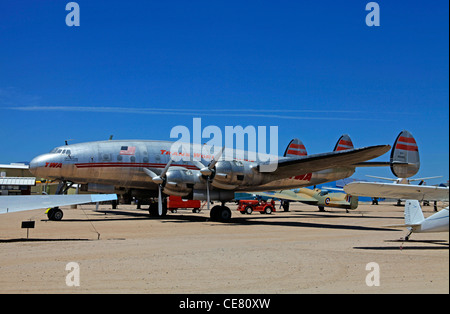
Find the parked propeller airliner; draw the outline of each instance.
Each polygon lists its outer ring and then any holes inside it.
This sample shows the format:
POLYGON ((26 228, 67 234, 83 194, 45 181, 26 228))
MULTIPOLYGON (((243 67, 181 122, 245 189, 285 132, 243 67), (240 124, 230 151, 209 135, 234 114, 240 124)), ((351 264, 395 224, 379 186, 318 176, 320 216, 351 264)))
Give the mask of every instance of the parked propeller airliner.
POLYGON ((201 157, 201 161, 192 158, 188 161, 173 161, 170 150, 173 142, 144 140, 112 140, 74 144, 57 147, 49 153, 38 156, 30 162, 30 171, 37 177, 61 181, 59 191, 62 192, 66 184, 81 184, 81 189, 89 192, 112 193, 120 194, 130 200, 133 196, 142 203, 151 199, 156 201, 150 203, 149 211, 151 215, 163 215, 167 212, 166 195, 176 195, 188 199, 207 200, 208 208, 211 200, 220 201, 222 205, 212 207, 210 214, 213 220, 225 221, 231 218, 231 210, 224 204, 233 199, 235 191, 264 191, 288 189, 313 185, 333 181, 351 176, 357 166, 365 166, 364 162, 380 156, 389 151, 391 145, 380 145, 361 148, 336 149, 332 152, 309 155, 303 154, 304 146, 300 140, 294 139, 289 144, 283 156, 267 159, 248 160, 248 152, 223 148, 217 155, 200 153, 210 151, 212 147, 193 144, 188 144, 191 150, 191 156, 201 157), (276 159, 276 171, 264 173, 263 168, 267 165, 267 161, 276 159), (230 154, 245 157, 229 159, 230 154))

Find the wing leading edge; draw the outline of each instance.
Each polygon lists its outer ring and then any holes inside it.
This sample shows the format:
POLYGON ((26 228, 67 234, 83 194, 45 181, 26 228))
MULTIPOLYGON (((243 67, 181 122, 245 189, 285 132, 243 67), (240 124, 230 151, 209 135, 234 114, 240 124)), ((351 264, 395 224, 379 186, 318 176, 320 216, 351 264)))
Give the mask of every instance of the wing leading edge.
POLYGON ((331 168, 348 166, 352 167, 354 164, 376 158, 384 154, 390 150, 391 146, 389 145, 377 145, 368 147, 337 151, 319 154, 311 155, 299 158, 280 158, 277 165, 273 168, 268 164, 262 164, 258 165, 258 170, 264 173, 264 169, 272 169, 276 168, 276 170, 271 172, 265 172, 270 174, 277 178, 285 178, 297 174, 301 174, 323 170, 331 168))

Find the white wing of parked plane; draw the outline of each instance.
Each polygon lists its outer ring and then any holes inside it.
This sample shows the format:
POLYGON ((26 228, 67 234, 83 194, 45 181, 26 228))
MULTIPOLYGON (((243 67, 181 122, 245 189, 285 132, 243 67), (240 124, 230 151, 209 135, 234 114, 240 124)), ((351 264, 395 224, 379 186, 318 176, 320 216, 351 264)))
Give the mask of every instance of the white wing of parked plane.
POLYGON ((367 182, 353 182, 344 186, 345 192, 352 195, 372 197, 390 198, 399 199, 413 199, 418 200, 441 201, 449 201, 449 187, 428 186, 404 184, 387 183, 367 182))
POLYGON ((55 207, 100 202, 104 201, 117 200, 117 194, 80 194, 78 195, 28 195, 6 196, 0 196, 0 214, 46 208, 51 208, 55 207))

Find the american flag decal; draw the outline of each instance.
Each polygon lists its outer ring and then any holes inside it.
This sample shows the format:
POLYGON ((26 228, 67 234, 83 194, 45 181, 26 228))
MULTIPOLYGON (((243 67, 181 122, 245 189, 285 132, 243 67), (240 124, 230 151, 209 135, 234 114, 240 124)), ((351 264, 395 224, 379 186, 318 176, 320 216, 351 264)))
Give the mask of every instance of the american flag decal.
POLYGON ((132 146, 122 146, 119 154, 122 155, 134 155, 135 153, 136 147, 132 146))

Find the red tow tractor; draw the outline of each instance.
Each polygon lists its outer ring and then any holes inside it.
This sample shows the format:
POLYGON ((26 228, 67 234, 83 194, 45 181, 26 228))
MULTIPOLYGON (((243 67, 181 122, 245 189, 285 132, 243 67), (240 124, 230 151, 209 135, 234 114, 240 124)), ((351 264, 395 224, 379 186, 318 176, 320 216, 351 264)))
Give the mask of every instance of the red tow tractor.
POLYGON ((275 207, 275 203, 273 199, 269 202, 257 200, 241 200, 239 201, 239 205, 237 210, 242 214, 252 214, 253 211, 259 212, 262 214, 271 214, 271 213, 276 211, 275 207))

